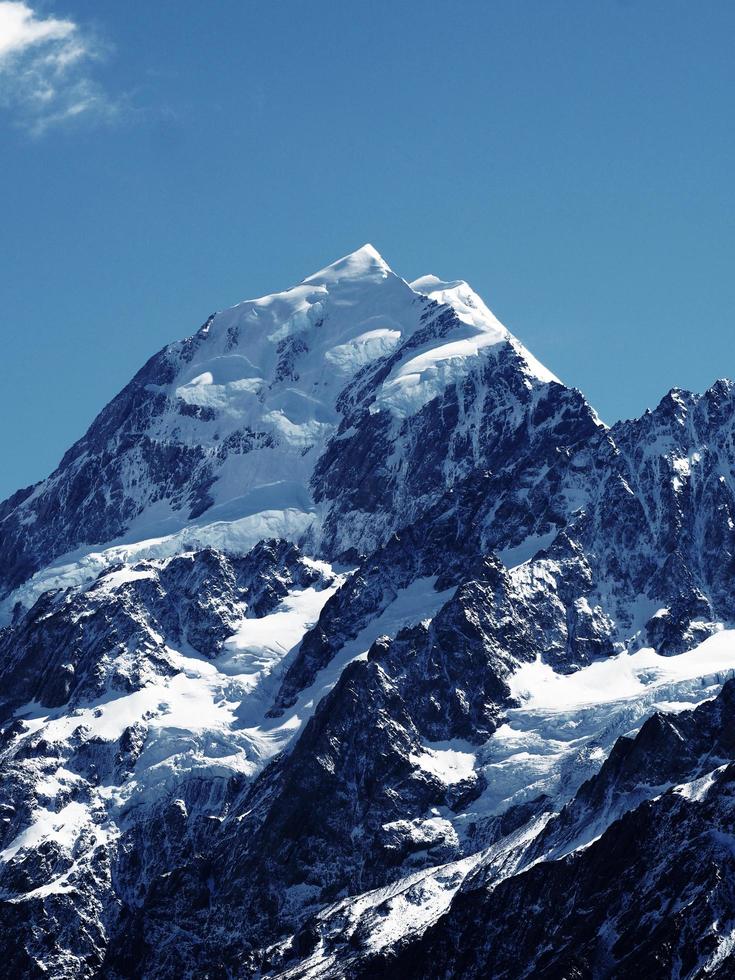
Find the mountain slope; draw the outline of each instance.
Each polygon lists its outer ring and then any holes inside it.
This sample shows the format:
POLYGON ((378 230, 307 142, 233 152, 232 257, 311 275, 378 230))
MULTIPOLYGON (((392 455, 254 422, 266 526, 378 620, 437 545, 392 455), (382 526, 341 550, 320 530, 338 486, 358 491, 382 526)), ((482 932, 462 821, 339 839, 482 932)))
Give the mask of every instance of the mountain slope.
POLYGON ((501 882, 485 881, 478 870, 465 882, 450 911, 429 929, 417 947, 406 947, 399 955, 369 960, 358 975, 389 977, 538 977, 577 976, 724 977, 732 975, 733 888, 733 729, 735 682, 730 680, 717 698, 677 717, 655 714, 634 739, 620 740, 598 776, 584 785, 571 805, 543 829, 540 851, 559 835, 558 823, 584 828, 594 813, 605 812, 611 798, 633 789, 641 804, 629 803, 626 812, 588 845, 563 857, 530 865, 529 869, 501 882))

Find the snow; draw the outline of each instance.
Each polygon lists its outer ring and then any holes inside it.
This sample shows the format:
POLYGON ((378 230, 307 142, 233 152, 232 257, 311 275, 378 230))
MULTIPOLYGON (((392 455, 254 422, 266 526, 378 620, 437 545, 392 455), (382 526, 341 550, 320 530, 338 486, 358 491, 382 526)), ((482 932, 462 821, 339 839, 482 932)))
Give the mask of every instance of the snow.
POLYGON ((719 970, 722 966, 732 955, 735 951, 735 925, 730 925, 727 931, 722 932, 719 927, 719 923, 714 923, 713 930, 717 937, 717 947, 714 953, 708 958, 703 967, 704 974, 714 973, 719 970))
POLYGON ((264 737, 282 739, 285 731, 289 740, 311 717, 320 701, 333 688, 347 665, 356 659, 365 658, 370 648, 379 637, 395 637, 402 628, 422 622, 428 623, 438 611, 454 594, 454 588, 438 592, 434 589, 436 577, 418 578, 406 588, 398 591, 394 600, 353 639, 346 643, 327 666, 320 672, 312 685, 301 692, 295 705, 288 710, 285 721, 272 722, 266 719, 255 722, 264 737))
POLYGON ((389 410, 399 418, 414 414, 449 385, 456 382, 476 366, 483 355, 507 341, 510 335, 471 288, 464 281, 444 282, 433 276, 424 276, 410 284, 413 290, 452 308, 463 326, 453 332, 451 341, 444 343, 428 344, 397 366, 383 383, 371 411, 389 410))
POLYGON ((463 327, 452 332, 452 340, 444 343, 429 344, 396 367, 382 385, 371 411, 389 410, 399 418, 414 414, 451 384, 455 384, 480 365, 482 359, 493 354, 501 344, 511 343, 525 361, 530 377, 545 383, 559 380, 534 358, 509 332, 491 312, 482 300, 464 280, 445 282, 432 275, 426 275, 410 283, 413 290, 453 309, 463 327))
MULTIPOLYGON (((231 775, 234 771, 253 776, 275 751, 283 747, 299 729, 290 719, 265 731, 247 725, 245 714, 263 721, 280 679, 278 667, 316 621, 323 606, 345 578, 337 575, 330 587, 320 590, 313 587, 290 594, 271 615, 259 619, 244 620, 239 630, 230 638, 221 657, 214 661, 195 654, 169 649, 167 655, 176 672, 171 676, 155 676, 140 689, 124 695, 112 693, 70 713, 29 705, 18 711, 34 733, 41 731, 49 743, 64 743, 78 730, 87 739, 117 740, 130 725, 144 721, 148 734, 133 777, 120 786, 101 786, 98 793, 115 809, 155 799, 169 786, 174 789, 184 773, 195 770, 211 777, 231 775)), ((60 772, 43 780, 38 791, 50 792, 60 788, 60 772)), ((26 838, 20 837, 15 843, 23 847, 26 838)))
POLYGON ((0 852, 0 862, 6 862, 13 858, 21 849, 28 849, 36 847, 44 840, 51 839, 67 850, 71 849, 79 834, 88 821, 88 809, 83 803, 71 802, 56 812, 49 809, 39 809, 35 811, 33 823, 17 836, 14 841, 0 852))
POLYGON ((432 275, 428 275, 419 278, 410 284, 412 289, 427 296, 439 303, 452 307, 462 321, 491 334, 497 342, 507 339, 509 335, 508 331, 491 312, 480 297, 472 289, 466 281, 460 280, 445 282, 432 275))
MULTIPOLYGON (((315 515, 302 506, 257 510, 263 498, 269 497, 275 503, 284 502, 303 487, 283 482, 261 487, 246 497, 208 511, 209 520, 193 521, 176 533, 158 537, 144 537, 135 541, 135 529, 126 536, 132 539, 129 543, 114 545, 103 550, 81 549, 72 556, 65 556, 41 570, 7 597, 0 605, 0 623, 9 619, 16 601, 29 609, 45 591, 87 586, 113 565, 131 565, 141 561, 156 561, 210 547, 228 552, 245 554, 263 539, 280 538, 299 540, 314 523, 315 515), (255 512, 236 519, 211 521, 212 515, 229 516, 227 509, 232 506, 241 511, 255 508, 255 512)), ((145 577, 144 573, 124 569, 119 572, 117 583, 137 577, 145 577)))
MULTIPOLYGON (((272 613, 261 619, 244 619, 214 662, 181 649, 167 651, 176 674, 157 678, 131 694, 107 697, 67 715, 30 705, 19 713, 51 744, 69 739, 77 729, 87 738, 117 739, 128 726, 144 719, 149 733, 131 779, 120 785, 102 785, 95 791, 113 821, 126 811, 177 787, 187 771, 224 779, 237 771, 250 778, 291 743, 349 662, 364 656, 379 635, 395 636, 401 626, 430 621, 454 591, 435 592, 435 578, 419 579, 397 594, 393 602, 353 640, 349 641, 282 718, 266 717, 281 679, 305 632, 317 619, 324 604, 346 578, 321 561, 313 563, 334 579, 326 589, 309 588, 290 593, 272 613)), ((510 677, 510 687, 520 706, 507 711, 507 720, 480 749, 459 741, 425 744, 409 761, 449 786, 481 771, 488 788, 460 814, 436 814, 403 829, 417 841, 462 838, 480 818, 503 812, 507 807, 547 792, 559 807, 601 765, 618 735, 633 733, 654 710, 680 711, 714 695, 724 680, 735 672, 735 631, 723 630, 687 653, 665 658, 649 648, 599 661, 568 675, 558 674, 540 660, 522 666, 510 677)), ((41 808, 34 813, 32 824, 0 855, 5 861, 50 835, 68 846, 93 823, 89 807, 68 804, 57 813, 41 808)), ((39 781, 38 796, 53 801, 58 791, 73 788, 73 775, 62 768, 39 781)), ((389 943, 396 929, 420 927, 401 922, 403 899, 396 900, 396 910, 374 934, 389 943)), ((115 569, 98 584, 103 588, 122 585, 141 570, 115 569)), ((710 784, 703 779, 677 790, 691 798, 702 799, 710 784)), ((418 916, 422 923, 431 918, 431 901, 418 916)), ((447 896, 442 885, 437 896, 438 908, 447 896)))
POLYGON ((554 528, 545 534, 531 534, 517 545, 498 551, 498 556, 507 568, 513 569, 531 560, 538 552, 547 548, 551 545, 558 533, 558 529, 554 528))
POLYGON ((562 711, 637 697, 645 691, 681 684, 694 680, 700 681, 712 675, 719 677, 735 669, 735 630, 721 630, 693 649, 675 656, 665 657, 650 648, 643 648, 632 654, 626 653, 593 663, 571 674, 558 674, 540 659, 520 667, 509 680, 513 696, 520 698, 528 709, 562 711))
POLYGON ((163 557, 204 545, 246 551, 264 537, 281 537, 298 542, 321 518, 309 488, 315 462, 340 423, 336 397, 359 369, 387 354, 419 327, 421 311, 415 292, 390 269, 371 246, 364 246, 291 289, 244 303, 215 315, 184 358, 181 344, 170 345, 170 358, 179 364, 176 379, 161 389, 174 407, 151 420, 146 433, 151 439, 212 448, 245 431, 260 435, 248 452, 229 452, 215 464, 215 482, 210 490, 214 503, 198 520, 190 521, 185 510, 175 511, 167 501, 149 502, 135 461, 131 461, 129 484, 124 489, 133 502, 140 501, 139 513, 119 540, 81 548, 60 558, 4 602, 2 612, 7 620, 17 600, 27 607, 45 590, 90 582, 110 563, 163 557), (183 416, 175 407, 179 403, 217 410, 214 418, 183 416), (292 352, 280 345, 294 342, 292 352))
POLYGON ((409 758, 412 764, 419 767, 444 783, 448 785, 460 782, 468 778, 474 773, 475 757, 474 753, 451 748, 439 748, 435 746, 424 746, 420 755, 410 755, 409 758))
POLYGON ((60 765, 54 773, 48 773, 37 781, 34 786, 34 791, 37 798, 43 797, 54 798, 63 790, 82 781, 82 777, 60 765))
POLYGON ((410 876, 394 885, 367 893, 350 907, 350 918, 357 919, 370 907, 381 906, 379 918, 369 936, 370 949, 377 951, 391 945, 407 934, 420 934, 448 908, 452 898, 468 873, 478 865, 478 854, 423 873, 410 876))
POLYGON ((398 330, 386 328, 380 328, 368 331, 348 342, 334 347, 325 354, 326 360, 344 374, 355 372, 372 361, 391 353, 400 342, 401 334, 398 330))
MULTIPOLYGON (((427 297, 455 311, 458 323, 443 339, 409 349, 381 382, 371 410, 391 412, 396 424, 491 362, 503 345, 510 345, 526 364, 525 385, 557 380, 499 322, 466 282, 425 276, 409 285, 395 275, 373 247, 367 244, 286 291, 242 303, 215 316, 188 347, 172 345, 177 376, 160 390, 177 408, 156 419, 148 436, 209 449, 246 430, 262 439, 243 453, 224 454, 215 467, 214 504, 194 522, 163 501, 144 504, 123 537, 66 555, 14 592, 5 605, 6 614, 19 599, 27 607, 46 589, 79 586, 111 591, 155 573, 135 563, 160 561, 207 546, 244 553, 263 538, 316 539, 324 512, 312 499, 310 483, 315 463, 341 423, 337 397, 360 370, 391 355, 421 327, 427 297)), ((29 723, 23 738, 41 732, 51 750, 76 737, 92 746, 117 740, 129 726, 142 723, 148 732, 131 775, 93 785, 56 762, 37 764, 31 822, 0 854, 3 863, 49 839, 75 855, 89 841, 109 840, 132 809, 160 802, 167 790, 182 792, 182 780, 192 773, 207 779, 255 776, 270 759, 288 748, 349 663, 365 657, 378 636, 394 636, 404 626, 430 621, 454 591, 436 592, 434 578, 420 579, 399 593, 380 615, 345 645, 281 718, 267 717, 277 690, 305 635, 349 573, 334 573, 325 562, 311 563, 332 577, 330 587, 295 590, 263 619, 243 618, 214 661, 185 648, 164 650, 172 675, 152 675, 138 690, 123 695, 113 691, 68 713, 27 704, 19 713, 29 723), (90 803, 74 798, 87 791, 90 803)), ((558 674, 541 658, 518 669, 509 680, 517 705, 506 712, 505 721, 482 747, 456 741, 421 745, 409 758, 410 764, 449 787, 482 773, 486 790, 457 814, 445 807, 383 825, 418 851, 440 844, 461 847, 484 819, 544 793, 557 811, 601 765, 618 736, 635 732, 654 710, 681 711, 711 697, 735 670, 735 632, 723 630, 690 652, 668 658, 646 648, 597 662, 569 674, 558 674)), ((443 913, 465 877, 483 862, 497 879, 517 870, 524 848, 551 818, 547 812, 483 853, 409 876, 382 889, 336 903, 317 917, 324 933, 349 939, 368 921, 370 947, 377 951, 427 927, 443 913)), ((557 535, 553 529, 498 552, 501 559, 530 588, 544 588, 556 572, 551 561, 540 568, 522 568, 557 535)), ((663 438, 647 451, 668 451, 675 489, 696 475, 697 453, 681 458, 663 438)), ((689 801, 704 801, 720 770, 672 788, 689 801)), ((71 869, 23 898, 71 891, 71 869)), ((299 885, 289 892, 295 914, 318 893, 313 885, 299 885)), ((586 847, 607 815, 565 847, 586 847)), ((726 932, 711 965, 732 951, 734 932, 726 932)), ((325 962, 317 950, 305 975, 319 976, 325 962)), ((645 599, 630 607, 636 620, 649 618, 645 599)), ((135 488, 138 475, 133 465, 128 477, 135 488)), ((586 598, 576 604, 589 614, 586 598)))
POLYGON ((103 577, 100 583, 101 587, 110 592, 117 590, 122 585, 135 581, 147 579, 154 577, 154 570, 151 568, 133 568, 126 565, 110 572, 103 577))
MULTIPOLYGON (((390 411, 397 423, 492 358, 502 344, 520 346, 466 283, 426 277, 410 285, 394 274, 372 246, 366 245, 286 291, 244 302, 217 314, 190 344, 169 347, 176 376, 156 390, 170 405, 145 431, 150 438, 210 449, 245 431, 258 435, 247 451, 217 456, 212 506, 195 521, 163 499, 150 503, 135 459, 122 479, 136 516, 119 539, 78 548, 42 570, 7 599, 1 611, 7 618, 17 600, 28 608, 47 589, 78 587, 111 591, 155 573, 140 562, 156 563, 209 546, 244 554, 260 540, 275 537, 296 541, 317 533, 324 513, 314 502, 309 484, 317 459, 340 425, 337 397, 361 369, 391 355, 422 326, 426 295, 457 312, 457 325, 444 339, 413 348, 397 362, 377 392, 375 409, 390 411)), ((38 779, 32 822, 0 855, 5 861, 49 838, 70 849, 83 838, 115 834, 131 809, 147 806, 169 791, 179 793, 182 779, 193 773, 212 779, 256 775, 269 760, 289 746, 350 662, 363 657, 379 636, 395 636, 402 627, 430 621, 455 590, 435 591, 435 578, 420 579, 398 593, 385 611, 343 647, 280 719, 267 717, 278 687, 307 630, 316 622, 324 605, 347 576, 336 573, 329 588, 294 591, 266 618, 243 619, 214 661, 185 648, 165 650, 173 675, 152 675, 138 690, 123 694, 113 691, 68 713, 31 704, 20 710, 29 734, 41 734, 51 746, 71 739, 112 741, 141 721, 148 731, 132 774, 119 783, 105 782, 89 789, 90 803, 74 799, 54 812, 54 805, 79 791, 78 778, 61 766, 38 779), (95 824, 95 813, 106 813, 110 826, 95 824)), ((374 943, 387 943, 405 927, 420 929, 444 908, 475 858, 402 887, 387 899, 391 910, 374 932, 374 943)), ((456 742, 424 745, 410 761, 446 786, 461 782, 486 762, 472 747, 456 742)), ((456 839, 454 816, 436 813, 412 823, 405 831, 424 843, 456 839)), ((548 380, 554 378, 527 355, 528 379, 548 380)), ((68 889, 69 871, 44 887, 44 894, 68 889)))
MULTIPOLYGON (((393 945, 405 937, 420 935, 448 909, 452 899, 466 878, 479 865, 483 852, 454 862, 411 874, 390 885, 342 900, 321 911, 315 922, 321 935, 327 939, 344 943, 347 947, 340 950, 338 961, 342 970, 348 967, 351 951, 347 945, 359 926, 361 933, 367 933, 370 950, 375 952, 393 945)), ((321 945, 313 953, 292 970, 288 968, 278 974, 280 978, 297 977, 301 980, 315 980, 324 975, 328 967, 338 960, 334 954, 325 955, 321 945)))
MULTIPOLYGON (((558 382, 558 378, 536 359, 507 329, 494 315, 475 291, 463 280, 443 281, 433 275, 426 275, 412 282, 410 288, 429 297, 439 303, 452 307, 462 321, 475 327, 482 333, 488 335, 488 339, 478 346, 488 346, 508 340, 525 361, 530 375, 543 383, 558 382)), ((470 350, 466 347, 465 354, 470 350)))
POLYGON ((417 355, 400 364, 383 384, 376 397, 372 411, 388 409, 401 418, 414 414, 451 384, 463 378, 486 350, 497 346, 506 339, 497 332, 490 330, 473 331, 468 329, 454 332, 458 339, 438 346, 429 346, 417 355))
MULTIPOLYGON (((167 398, 167 408, 149 422, 145 433, 152 440, 206 448, 207 453, 248 432, 253 443, 245 450, 207 456, 216 478, 209 491, 214 503, 195 521, 163 499, 152 499, 139 462, 133 455, 121 480, 129 511, 137 514, 119 539, 81 547, 59 558, 5 600, 0 607, 0 621, 8 621, 16 601, 28 608, 44 590, 92 582, 108 564, 160 558, 202 546, 245 551, 265 537, 317 540, 326 505, 316 506, 309 486, 316 462, 340 425, 337 398, 359 370, 392 354, 422 326, 426 296, 455 310, 459 321, 448 337, 407 352, 378 389, 373 411, 389 410, 399 421, 475 369, 501 345, 510 342, 525 356, 531 378, 544 381, 554 378, 527 354, 466 282, 424 277, 410 285, 394 273, 372 245, 366 244, 287 290, 244 302, 216 314, 191 342, 169 345, 168 354, 177 374, 169 384, 152 387, 167 398), (198 411, 181 415, 182 404, 198 411)), ((44 487, 40 485, 21 507, 37 497, 44 487)))
MULTIPOLYGON (((292 969, 286 969, 277 975, 284 979, 314 980, 326 974, 328 968, 337 961, 343 973, 349 966, 353 948, 349 942, 358 929, 360 937, 365 939, 372 952, 388 949, 409 938, 419 936, 448 910, 456 893, 477 869, 492 869, 491 888, 517 870, 526 845, 542 831, 551 816, 547 812, 490 847, 454 861, 409 874, 386 886, 341 900, 322 910, 316 917, 316 926, 323 940, 313 953, 292 969), (336 945, 340 952, 325 952, 324 940, 336 945)), ((433 822, 439 828, 448 821, 433 819, 423 823, 433 822)))
POLYGON ((706 798, 710 788, 714 785, 718 777, 728 766, 721 766, 708 773, 701 777, 686 783, 675 786, 673 791, 691 801, 700 802, 706 798))
POLYGON ((252 775, 266 762, 289 744, 313 714, 318 704, 336 683, 345 667, 355 659, 366 656, 370 647, 379 636, 394 636, 402 627, 431 619, 454 591, 435 592, 433 578, 419 579, 397 594, 393 602, 353 640, 344 645, 332 661, 320 672, 312 685, 300 693, 298 700, 281 718, 266 717, 280 681, 306 631, 318 618, 321 608, 344 580, 344 576, 337 576, 332 586, 320 591, 312 589, 288 597, 275 612, 261 620, 246 620, 226 644, 224 654, 215 662, 182 657, 189 679, 180 683, 177 700, 171 700, 169 683, 169 716, 165 719, 167 728, 176 727, 176 718, 180 716, 182 727, 187 728, 186 717, 201 719, 201 731, 220 730, 240 760, 232 766, 252 775), (192 701, 191 705, 182 702, 187 695, 192 701))
POLYGON ((346 255, 319 271, 308 277, 304 282, 331 285, 338 283, 344 279, 358 279, 367 280, 384 278, 391 274, 391 269, 373 245, 366 243, 355 251, 346 255))
MULTIPOLYGON (((531 376, 544 383, 549 383, 554 382, 560 384, 562 383, 557 376, 547 368, 522 344, 515 338, 511 336, 510 343, 525 362, 528 370, 531 376)), ((603 424, 594 412, 596 421, 601 427, 603 424)))
MULTIPOLYGON (((72 880, 76 873, 84 852, 94 850, 99 844, 108 844, 117 834, 117 828, 105 817, 104 812, 79 801, 72 801, 57 809, 51 807, 38 807, 33 811, 31 824, 0 852, 0 865, 12 861, 17 854, 36 849, 45 842, 53 842, 71 862, 68 866, 66 861, 59 862, 65 870, 38 887, 11 896, 4 894, 3 899, 12 903, 21 903, 51 895, 74 891, 76 887, 72 880)), ((81 782, 81 778, 60 768, 58 774, 63 774, 65 780, 81 782)))
POLYGON ((688 652, 667 658, 648 648, 598 661, 571 674, 559 674, 540 660, 522 666, 508 679, 512 694, 520 700, 520 706, 506 711, 506 721, 477 752, 477 767, 487 779, 488 789, 459 818, 458 823, 467 826, 479 815, 501 813, 510 806, 546 793, 560 805, 588 778, 598 770, 618 736, 635 733, 656 710, 674 712, 689 709, 717 694, 723 683, 735 673, 735 630, 722 630, 688 652))
MULTIPOLYGON (((271 614, 259 619, 244 619, 214 661, 189 651, 167 648, 167 656, 175 672, 172 676, 155 675, 139 689, 124 695, 114 692, 67 713, 66 708, 50 709, 32 703, 15 713, 26 721, 28 735, 42 733, 48 744, 62 744, 77 733, 85 739, 118 740, 127 727, 143 721, 148 732, 132 777, 119 784, 101 784, 95 792, 114 821, 130 808, 160 799, 163 792, 176 789, 184 775, 193 771, 208 778, 228 777, 237 772, 252 778, 271 758, 290 744, 351 660, 364 656, 378 636, 394 636, 404 626, 429 621, 454 591, 435 592, 435 578, 421 578, 397 593, 392 603, 358 636, 346 644, 282 718, 266 717, 282 678, 305 633, 315 624, 324 605, 346 579, 348 573, 337 573, 324 561, 311 562, 333 581, 324 589, 312 587, 290 593, 271 614)), ((10 860, 21 848, 34 846, 47 835, 69 846, 90 823, 90 807, 74 802, 56 814, 40 809, 34 813, 33 822, 0 856, 0 860, 10 860)), ((37 794, 53 800, 62 789, 71 789, 77 777, 62 767, 38 781, 37 794)), ((437 765, 442 764, 450 779, 461 762, 461 753, 439 747, 436 752, 437 765)), ((104 588, 113 575, 120 586, 135 572, 118 569, 101 581, 104 588)))
POLYGON ((217 660, 218 670, 223 673, 235 675, 243 682, 255 684, 264 671, 268 671, 298 645, 304 635, 315 623, 325 603, 337 590, 343 580, 340 576, 331 587, 320 590, 309 588, 287 596, 274 612, 261 618, 245 618, 237 631, 226 642, 222 653, 217 660))

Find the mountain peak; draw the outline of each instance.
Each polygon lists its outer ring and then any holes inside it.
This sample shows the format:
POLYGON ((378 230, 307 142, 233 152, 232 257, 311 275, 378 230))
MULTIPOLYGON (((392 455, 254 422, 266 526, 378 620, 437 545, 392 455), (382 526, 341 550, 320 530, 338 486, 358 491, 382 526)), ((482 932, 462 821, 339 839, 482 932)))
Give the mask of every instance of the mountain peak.
POLYGON ((534 377, 543 382, 559 382, 558 378, 541 363, 496 317, 481 298, 465 280, 444 281, 431 274, 417 278, 409 284, 412 290, 453 308, 459 319, 478 330, 486 342, 497 343, 508 340, 525 362, 529 371, 534 377))
POLYGON ((371 244, 367 243, 354 251, 346 255, 306 278, 303 283, 314 284, 329 284, 345 279, 384 278, 393 272, 378 251, 371 244))
POLYGON ((443 281, 431 273, 415 280, 409 285, 414 291, 433 299, 437 302, 451 306, 462 320, 484 331, 492 332, 497 335, 497 340, 508 339, 509 331, 495 316, 480 297, 465 280, 443 281))
MULTIPOLYGON (((384 458, 413 453, 398 434, 409 417, 417 431, 433 416, 429 404, 452 404, 456 393, 472 376, 478 413, 506 403, 507 373, 493 370, 512 348, 510 372, 525 392, 554 379, 509 333, 466 282, 424 277, 410 285, 392 270, 373 246, 368 243, 286 290, 246 301, 214 315, 194 337, 172 344, 159 353, 103 411, 85 436, 68 452, 58 471, 29 495, 9 501, 2 510, 4 537, 0 543, 0 596, 22 585, 47 560, 98 546, 144 548, 154 537, 156 555, 176 551, 183 535, 209 546, 226 525, 228 541, 248 548, 264 537, 322 540, 343 551, 382 539, 410 516, 383 508, 383 525, 375 517, 376 502, 354 489, 354 480, 372 486, 357 463, 369 452, 375 488, 386 484, 384 458), (35 516, 58 506, 72 481, 89 484, 88 496, 57 526, 35 516), (337 505, 336 484, 351 487, 342 494, 351 519, 342 521, 338 542, 325 522, 337 505), (321 488, 319 476, 344 461, 348 470, 321 488), (102 489, 118 478, 124 486, 124 506, 102 489), (100 458, 112 461, 106 473, 99 472, 100 458)), ((444 432, 436 451, 452 454, 455 442, 475 430, 466 396, 463 413, 454 423, 437 421, 432 438, 444 432)), ((384 497, 403 494, 404 476, 399 474, 384 497)), ((430 479, 442 480, 457 467, 440 465, 430 479)))

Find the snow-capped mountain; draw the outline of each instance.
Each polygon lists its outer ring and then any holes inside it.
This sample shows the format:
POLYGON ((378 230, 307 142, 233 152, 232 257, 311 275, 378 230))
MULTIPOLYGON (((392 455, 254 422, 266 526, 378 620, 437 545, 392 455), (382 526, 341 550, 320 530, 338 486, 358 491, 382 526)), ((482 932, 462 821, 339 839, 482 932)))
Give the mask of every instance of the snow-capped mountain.
MULTIPOLYGON (((173 554, 194 534, 207 543, 222 543, 221 524, 227 524, 226 541, 246 548, 267 536, 303 537, 307 533, 319 549, 337 497, 370 492, 365 479, 346 458, 356 442, 377 430, 386 443, 413 436, 411 423, 440 392, 480 376, 488 363, 514 356, 520 382, 531 389, 554 380, 504 329, 467 285, 424 278, 413 288, 394 274, 369 244, 283 293, 247 302, 209 318, 195 335, 157 353, 98 417, 84 437, 69 450, 50 479, 16 494, 3 506, 2 582, 6 592, 60 556, 77 556, 106 546, 167 536, 173 554), (337 467, 349 470, 349 485, 335 492, 331 480, 337 467), (317 466, 325 473, 315 480, 317 466)), ((402 525, 407 502, 379 528, 365 519, 358 503, 348 529, 329 535, 331 551, 370 544, 402 525)), ((401 460, 382 461, 391 479, 407 498, 406 474, 390 470, 408 466, 404 455, 401 460)), ((440 434, 448 443, 471 440, 472 418, 440 434)), ((459 469, 469 470, 472 462, 463 443, 459 469)), ((445 474, 444 483, 458 479, 460 474, 445 474)))
POLYGON ((401 279, 369 245, 290 288, 213 315, 194 336, 163 348, 102 412, 49 478, 0 504, 0 753, 0 890, 5 971, 16 977, 730 976, 735 966, 729 803, 735 652, 735 386, 722 380, 701 396, 675 389, 641 418, 605 427, 580 392, 561 383, 504 328, 465 282, 401 279))

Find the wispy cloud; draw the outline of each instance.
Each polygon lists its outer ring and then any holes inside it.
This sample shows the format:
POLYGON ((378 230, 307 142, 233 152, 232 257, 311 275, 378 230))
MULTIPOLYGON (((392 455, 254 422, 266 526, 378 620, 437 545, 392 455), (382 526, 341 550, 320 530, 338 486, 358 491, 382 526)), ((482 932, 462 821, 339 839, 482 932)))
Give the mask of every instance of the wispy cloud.
POLYGON ((94 76, 94 66, 106 53, 105 46, 71 19, 40 15, 23 0, 0 0, 0 105, 14 115, 17 122, 35 135, 41 135, 50 127, 84 117, 108 121, 118 114, 119 107, 94 76))

